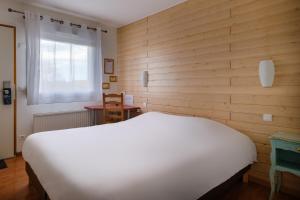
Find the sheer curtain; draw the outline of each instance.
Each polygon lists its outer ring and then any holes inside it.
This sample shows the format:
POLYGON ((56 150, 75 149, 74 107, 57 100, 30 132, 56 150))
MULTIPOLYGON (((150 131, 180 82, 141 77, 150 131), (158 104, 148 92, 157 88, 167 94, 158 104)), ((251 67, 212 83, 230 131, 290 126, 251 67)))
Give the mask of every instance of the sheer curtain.
POLYGON ((39 68, 40 70, 40 15, 38 14, 32 13, 28 11, 25 11, 25 21, 26 43, 26 64, 27 70, 26 68, 27 74, 27 101, 29 105, 38 104, 39 102, 39 89, 40 73, 39 68))
POLYGON ((101 28, 97 28, 97 31, 87 29, 86 24, 79 27, 70 26, 70 22, 66 21, 62 24, 56 22, 52 22, 50 17, 44 16, 44 19, 39 23, 40 28, 39 53, 39 62, 37 66, 39 73, 39 82, 33 86, 38 88, 38 103, 53 103, 83 101, 95 101, 100 99, 101 89, 102 73, 101 28))

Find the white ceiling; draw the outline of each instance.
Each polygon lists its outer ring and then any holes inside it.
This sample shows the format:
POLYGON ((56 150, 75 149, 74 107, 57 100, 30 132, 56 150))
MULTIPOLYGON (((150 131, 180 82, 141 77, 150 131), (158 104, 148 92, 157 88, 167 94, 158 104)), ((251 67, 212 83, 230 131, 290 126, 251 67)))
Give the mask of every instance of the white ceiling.
POLYGON ((125 25, 161 11, 171 7, 175 5, 185 1, 186 0, 20 0, 20 1, 45 8, 58 10, 79 15, 98 20, 102 22, 115 27, 119 27, 125 25))

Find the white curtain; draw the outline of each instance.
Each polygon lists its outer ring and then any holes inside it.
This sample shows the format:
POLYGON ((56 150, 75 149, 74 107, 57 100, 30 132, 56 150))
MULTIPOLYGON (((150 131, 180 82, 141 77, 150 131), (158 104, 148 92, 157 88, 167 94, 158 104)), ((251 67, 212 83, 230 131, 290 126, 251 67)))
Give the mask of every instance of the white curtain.
POLYGON ((80 27, 70 26, 70 22, 66 21, 62 24, 56 22, 52 22, 50 17, 44 16, 44 18, 40 23, 40 40, 39 63, 37 66, 39 73, 39 81, 37 82, 38 86, 34 86, 38 88, 38 103, 54 103, 82 101, 99 101, 101 92, 102 70, 101 33, 101 29, 97 27, 97 31, 87 29, 87 25, 83 25, 80 27))
POLYGON ((40 15, 38 14, 32 13, 28 11, 25 11, 25 20, 26 42, 26 55, 27 77, 27 101, 29 105, 38 104, 39 100, 39 90, 40 70, 39 72, 40 66, 40 15))

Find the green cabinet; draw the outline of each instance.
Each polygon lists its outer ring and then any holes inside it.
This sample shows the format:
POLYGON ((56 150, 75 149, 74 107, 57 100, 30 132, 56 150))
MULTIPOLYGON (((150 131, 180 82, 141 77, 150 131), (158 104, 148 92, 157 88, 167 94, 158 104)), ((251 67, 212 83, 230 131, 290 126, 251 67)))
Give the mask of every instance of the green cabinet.
POLYGON ((269 199, 272 200, 276 190, 277 193, 280 189, 281 181, 281 172, 288 172, 300 176, 300 134, 294 133, 290 133, 278 132, 271 136, 271 145, 272 149, 271 154, 271 164, 270 173, 271 193, 269 199))

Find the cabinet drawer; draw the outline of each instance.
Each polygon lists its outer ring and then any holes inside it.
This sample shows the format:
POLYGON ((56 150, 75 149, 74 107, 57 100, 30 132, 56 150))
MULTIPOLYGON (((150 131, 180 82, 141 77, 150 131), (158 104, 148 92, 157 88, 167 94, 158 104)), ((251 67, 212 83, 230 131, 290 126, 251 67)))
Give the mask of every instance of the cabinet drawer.
POLYGON ((278 149, 282 149, 292 151, 298 153, 300 153, 300 143, 289 142, 281 140, 272 140, 272 147, 278 149))

